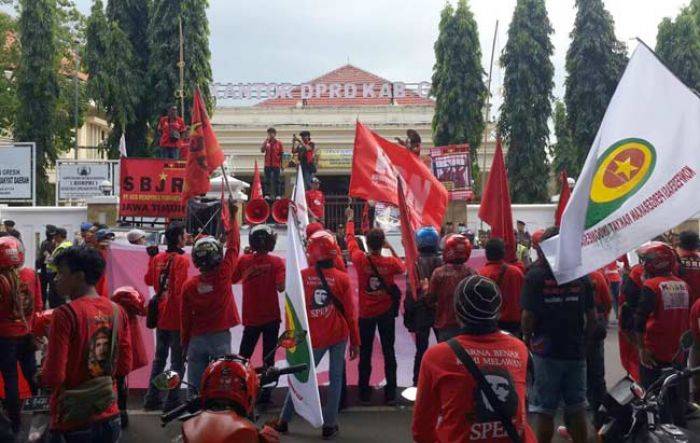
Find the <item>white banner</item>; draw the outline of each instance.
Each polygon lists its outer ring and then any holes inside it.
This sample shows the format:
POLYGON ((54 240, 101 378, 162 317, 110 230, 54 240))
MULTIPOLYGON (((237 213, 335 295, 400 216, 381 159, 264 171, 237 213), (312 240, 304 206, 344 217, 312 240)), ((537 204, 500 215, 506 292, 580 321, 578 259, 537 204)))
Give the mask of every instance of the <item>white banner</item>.
POLYGON ((111 162, 83 162, 59 161, 57 164, 57 190, 58 200, 81 199, 104 195, 100 187, 102 182, 106 181, 115 182, 112 178, 112 167, 111 162))
POLYGON ((306 371, 288 376, 289 391, 293 402, 295 411, 312 425, 317 428, 323 425, 323 419, 311 341, 305 301, 304 289, 301 277, 301 270, 307 267, 306 259, 296 222, 295 213, 290 209, 287 223, 288 245, 286 261, 285 288, 285 308, 286 330, 307 331, 304 341, 293 348, 286 351, 288 365, 307 364, 308 368, 306 371))
POLYGON ((34 201, 35 189, 35 177, 34 173, 35 157, 35 143, 15 143, 17 144, 4 146, 0 147, 0 202, 34 201))
POLYGON ((293 192, 293 201, 296 208, 296 214, 299 228, 302 232, 301 236, 305 237, 306 228, 309 223, 308 206, 306 200, 306 191, 301 166, 297 166, 297 172, 296 183, 293 192))
POLYGON ((611 100, 562 219, 560 235, 541 244, 558 282, 564 283, 590 273, 659 234, 676 226, 700 211, 700 180, 697 176, 700 165, 700 98, 669 71, 646 45, 640 44, 634 52, 611 100))

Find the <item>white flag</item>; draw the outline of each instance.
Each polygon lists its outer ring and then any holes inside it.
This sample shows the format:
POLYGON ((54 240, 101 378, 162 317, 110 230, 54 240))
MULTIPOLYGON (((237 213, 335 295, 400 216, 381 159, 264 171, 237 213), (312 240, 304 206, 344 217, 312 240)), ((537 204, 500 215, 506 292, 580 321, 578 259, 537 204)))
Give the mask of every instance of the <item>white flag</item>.
POLYGON ((288 365, 307 364, 309 370, 288 376, 288 384, 295 411, 312 425, 317 428, 323 425, 323 419, 311 341, 305 301, 304 289, 301 277, 301 269, 307 267, 307 261, 296 224, 296 217, 290 209, 287 223, 288 231, 288 245, 286 261, 285 284, 285 308, 286 330, 307 331, 305 340, 291 349, 286 349, 286 356, 288 365))
POLYGON ((127 153, 125 137, 125 131, 122 131, 122 133, 119 142, 119 148, 120 156, 125 158, 127 157, 127 153))
POLYGON ((700 98, 669 71, 646 45, 640 44, 634 52, 611 100, 562 219, 560 235, 542 243, 542 248, 558 282, 564 283, 585 275, 700 212, 700 179, 696 176, 700 166, 700 98))
POLYGON ((293 192, 293 201, 295 205, 298 222, 298 227, 304 236, 306 228, 309 223, 308 208, 306 200, 306 191, 301 166, 298 167, 296 182, 293 192))

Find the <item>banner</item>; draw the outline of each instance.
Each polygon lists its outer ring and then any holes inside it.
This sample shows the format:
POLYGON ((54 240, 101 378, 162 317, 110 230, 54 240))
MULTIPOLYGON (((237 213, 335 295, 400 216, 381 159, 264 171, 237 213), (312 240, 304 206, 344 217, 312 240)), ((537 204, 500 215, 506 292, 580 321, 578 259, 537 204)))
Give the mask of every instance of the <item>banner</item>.
POLYGON ((36 162, 35 143, 15 143, 14 145, 0 146, 0 202, 35 202, 35 179, 34 166, 36 162))
POLYGON ((326 148, 321 148, 319 154, 317 168, 325 170, 333 169, 336 170, 346 170, 351 168, 352 164, 352 149, 326 148))
POLYGON ((403 178, 406 186, 405 192, 407 203, 415 208, 416 212, 421 215, 421 224, 440 228, 447 207, 448 195, 445 188, 425 165, 418 156, 412 154, 405 148, 381 137, 358 121, 356 127, 352 171, 349 190, 349 195, 367 200, 379 201, 398 206, 397 174, 403 178))
POLYGON ((119 213, 120 217, 128 216, 139 217, 185 218, 186 213, 185 206, 181 202, 185 172, 185 163, 181 161, 162 159, 122 158, 120 164, 120 202, 119 213))
POLYGON ((292 399, 296 413, 303 417, 313 426, 317 428, 323 425, 323 419, 314 359, 307 315, 304 288, 301 276, 301 270, 307 267, 306 258, 298 230, 294 211, 290 208, 287 224, 288 246, 286 261, 285 290, 285 318, 286 330, 307 331, 305 341, 286 351, 288 365, 307 364, 308 370, 288 376, 289 391, 292 399))
POLYGON ((105 181, 112 181, 112 167, 111 162, 71 161, 65 161, 59 160, 56 167, 57 179, 57 200, 84 199, 91 197, 104 195, 99 186, 105 181))
POLYGON ((433 174, 444 185, 448 192, 451 201, 470 201, 475 197, 472 188, 470 148, 468 144, 460 144, 458 145, 450 145, 430 148, 430 156, 433 174))
POLYGON ((669 71, 646 45, 640 43, 633 54, 609 104, 572 195, 562 217, 560 236, 544 241, 541 246, 558 282, 565 283, 602 267, 657 235, 676 226, 700 211, 700 180, 697 175, 700 168, 700 98, 669 71))
POLYGON ((297 174, 292 198, 296 215, 298 221, 297 225, 301 232, 302 237, 305 237, 306 229, 309 223, 308 206, 306 200, 306 191, 301 166, 297 166, 297 174))

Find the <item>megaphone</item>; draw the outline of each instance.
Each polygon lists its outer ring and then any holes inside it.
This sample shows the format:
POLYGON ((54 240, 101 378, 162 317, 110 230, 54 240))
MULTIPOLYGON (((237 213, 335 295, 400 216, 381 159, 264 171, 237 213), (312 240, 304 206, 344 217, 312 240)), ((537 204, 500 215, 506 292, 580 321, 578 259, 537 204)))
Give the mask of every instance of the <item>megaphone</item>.
POLYGON ((279 224, 283 224, 287 223, 289 208, 291 201, 290 199, 285 198, 275 201, 272 207, 272 217, 275 222, 279 224))
POLYGON ((258 224, 263 223, 269 218, 270 214, 270 208, 266 201, 262 198, 258 198, 251 201, 246 205, 245 211, 245 215, 246 221, 250 224, 258 224))

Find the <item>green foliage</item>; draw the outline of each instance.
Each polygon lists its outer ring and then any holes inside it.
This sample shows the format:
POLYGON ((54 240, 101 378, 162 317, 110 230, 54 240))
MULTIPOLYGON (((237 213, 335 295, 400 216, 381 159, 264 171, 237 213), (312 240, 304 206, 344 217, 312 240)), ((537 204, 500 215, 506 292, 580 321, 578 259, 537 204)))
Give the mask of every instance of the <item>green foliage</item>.
POLYGON ((189 117, 190 109, 195 88, 199 86, 210 112, 213 104, 209 88, 212 78, 210 61, 208 20, 206 16, 207 0, 154 0, 149 37, 150 48, 149 75, 151 86, 151 100, 150 121, 154 128, 159 116, 163 115, 169 107, 180 103, 177 97, 180 81, 179 66, 179 20, 181 17, 184 40, 184 80, 185 116, 189 117))
POLYGON ((551 113, 551 93, 553 86, 554 67, 551 58, 554 49, 550 39, 553 30, 548 18, 544 0, 518 0, 508 32, 508 40, 501 58, 501 63, 505 70, 504 83, 504 101, 501 107, 499 129, 508 148, 506 163, 508 169, 511 198, 514 203, 541 203, 547 201, 548 164, 546 146, 549 134, 548 120, 551 113))
MULTIPOLYGON (((11 137, 13 130, 17 108, 19 104, 17 99, 16 84, 13 72, 19 64, 20 51, 19 50, 19 44, 8 45, 0 44, 0 137, 11 137), (5 76, 5 71, 12 75, 9 79, 5 76)), ((17 21, 8 15, 0 12, 0 36, 6 36, 8 33, 17 34, 17 21)))
POLYGON ((553 157, 552 168, 555 177, 558 177, 561 172, 565 170, 569 173, 569 167, 576 162, 576 157, 577 153, 572 142, 569 129, 565 104, 559 100, 555 102, 555 107, 553 116, 555 136, 557 140, 551 147, 550 155, 553 157))
POLYGON ((573 163, 566 168, 571 176, 578 176, 597 132, 610 99, 613 94, 627 61, 625 45, 616 39, 614 31, 614 22, 611 15, 604 7, 602 0, 576 0, 578 9, 573 30, 571 34, 572 41, 566 55, 566 66, 567 72, 565 100, 571 137, 576 153, 573 163))
POLYGON ((433 139, 435 146, 468 142, 471 148, 473 163, 477 162, 477 150, 481 143, 485 126, 483 113, 487 92, 484 82, 484 73, 481 63, 481 53, 476 22, 465 0, 459 0, 456 10, 449 4, 443 9, 439 26, 439 36, 434 46, 436 62, 433 68, 432 85, 432 94, 436 100, 435 111, 433 119, 433 139))
POLYGON ((700 90, 700 33, 694 17, 690 9, 684 9, 674 21, 666 17, 660 24, 658 29, 656 51, 658 55, 675 74, 689 87, 700 90))

